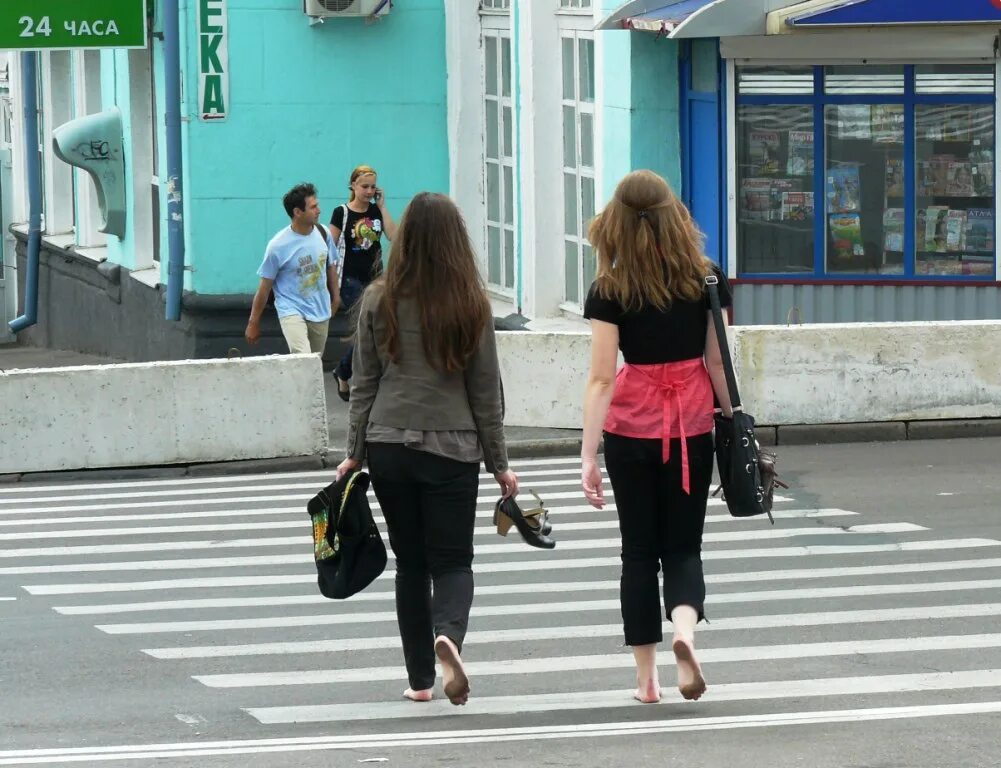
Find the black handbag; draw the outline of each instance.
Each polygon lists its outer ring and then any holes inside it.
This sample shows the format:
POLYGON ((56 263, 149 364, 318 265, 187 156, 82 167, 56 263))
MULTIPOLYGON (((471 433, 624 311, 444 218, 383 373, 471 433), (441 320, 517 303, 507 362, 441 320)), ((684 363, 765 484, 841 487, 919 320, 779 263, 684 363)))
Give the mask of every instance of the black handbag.
POLYGON ((754 432, 754 418, 743 411, 737 386, 718 294, 718 278, 711 274, 705 278, 710 300, 714 325, 724 369, 732 410, 732 417, 725 417, 720 410, 715 415, 715 449, 720 485, 713 493, 714 497, 722 490, 724 500, 731 515, 735 517, 747 517, 766 514, 773 525, 772 509, 775 486, 789 487, 776 476, 776 454, 760 448, 754 432))
POLYGON ((345 475, 322 490, 308 502, 307 509, 313 525, 314 559, 318 576, 318 587, 323 596, 333 599, 345 599, 365 588, 384 571, 387 561, 387 552, 372 515, 367 496, 370 481, 367 473, 356 471, 345 475))

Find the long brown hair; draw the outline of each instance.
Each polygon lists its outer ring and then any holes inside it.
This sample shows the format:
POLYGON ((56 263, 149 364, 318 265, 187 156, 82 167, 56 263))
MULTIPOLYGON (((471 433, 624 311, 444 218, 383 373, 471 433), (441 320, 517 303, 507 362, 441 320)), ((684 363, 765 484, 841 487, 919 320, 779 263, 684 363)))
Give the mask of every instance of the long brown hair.
POLYGON ((351 173, 349 183, 349 202, 355 200, 355 193, 352 186, 360 177, 368 175, 378 176, 375 169, 370 166, 362 164, 356 167, 351 173))
POLYGON ((477 267, 475 253, 461 214, 455 204, 445 195, 423 192, 414 197, 402 215, 386 271, 380 281, 384 286, 381 306, 386 322, 386 334, 382 341, 391 359, 398 363, 401 354, 397 303, 404 298, 415 301, 420 313, 423 349, 426 360, 434 368, 448 372, 463 371, 480 344, 483 332, 491 318, 490 305, 477 267))
POLYGON ((665 310, 674 299, 697 300, 703 293, 703 278, 708 274, 709 264, 703 253, 703 238, 688 210, 661 176, 649 170, 638 170, 628 174, 619 183, 611 201, 591 223, 588 237, 597 254, 596 289, 601 298, 616 300, 626 311, 636 311, 647 304, 665 310))

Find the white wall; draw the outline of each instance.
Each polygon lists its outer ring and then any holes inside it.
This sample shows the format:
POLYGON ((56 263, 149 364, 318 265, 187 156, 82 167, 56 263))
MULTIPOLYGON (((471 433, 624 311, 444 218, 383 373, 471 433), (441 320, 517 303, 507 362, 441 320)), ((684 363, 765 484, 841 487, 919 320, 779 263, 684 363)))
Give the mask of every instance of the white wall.
MULTIPOLYGON (((737 373, 745 406, 760 424, 777 425, 868 422, 960 418, 1001 417, 1001 321, 972 321, 968 322, 826 324, 795 326, 743 326, 730 329, 737 373)), ((508 425, 580 429, 583 391, 588 370, 590 337, 587 333, 499 333, 498 344, 505 387, 508 425)))
POLYGON ((0 473, 222 461, 317 454, 327 449, 327 423, 322 370, 318 355, 285 355, 232 360, 210 360, 0 371, 0 402, 4 402, 0 447, 0 473))

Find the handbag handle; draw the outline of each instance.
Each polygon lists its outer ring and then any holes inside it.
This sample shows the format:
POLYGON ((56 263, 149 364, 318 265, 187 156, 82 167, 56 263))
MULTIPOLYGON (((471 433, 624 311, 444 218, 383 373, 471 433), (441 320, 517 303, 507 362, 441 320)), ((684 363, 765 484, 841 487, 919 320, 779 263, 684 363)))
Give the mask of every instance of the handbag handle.
POLYGON ((724 370, 732 411, 741 411, 742 407, 724 324, 718 291, 718 279, 714 274, 710 274, 705 277, 705 283, 708 290, 715 330, 724 370))

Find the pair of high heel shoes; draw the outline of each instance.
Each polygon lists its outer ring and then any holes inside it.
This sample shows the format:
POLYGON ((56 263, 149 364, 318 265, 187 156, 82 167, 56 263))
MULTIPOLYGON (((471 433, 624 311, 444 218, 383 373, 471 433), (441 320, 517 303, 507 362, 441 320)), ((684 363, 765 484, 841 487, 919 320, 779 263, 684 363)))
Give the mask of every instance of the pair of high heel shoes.
POLYGON ((555 548, 556 542, 548 535, 553 531, 548 519, 548 512, 540 498, 533 492, 531 493, 539 506, 527 511, 522 511, 513 497, 498 500, 495 509, 493 520, 499 535, 506 536, 511 527, 515 526, 526 543, 534 547, 549 549, 555 548))

